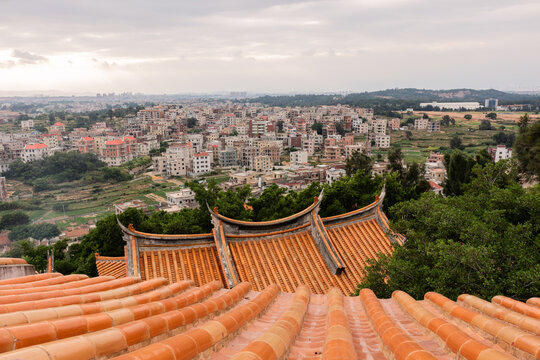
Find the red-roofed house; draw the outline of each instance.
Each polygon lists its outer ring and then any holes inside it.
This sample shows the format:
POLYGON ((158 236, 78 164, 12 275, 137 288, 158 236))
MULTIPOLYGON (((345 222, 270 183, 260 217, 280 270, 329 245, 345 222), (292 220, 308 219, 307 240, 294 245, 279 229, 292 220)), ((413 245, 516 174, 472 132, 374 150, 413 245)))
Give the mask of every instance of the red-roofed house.
POLYGON ((50 133, 56 134, 60 134, 66 131, 66 127, 64 123, 58 122, 56 123, 50 127, 50 133))
POLYGON ((96 152, 96 144, 94 140, 94 138, 87 136, 83 137, 81 137, 81 138, 78 142, 78 146, 79 152, 84 153, 92 153, 96 152))
POLYGON ((428 181, 432 192, 433 192, 439 195, 442 195, 443 189, 444 188, 432 180, 430 180, 428 181))
POLYGON ((29 162, 42 159, 47 156, 48 156, 50 152, 49 148, 46 144, 42 143, 37 143, 33 144, 26 144, 21 154, 21 158, 23 162, 29 162))
POLYGON ((102 153, 101 160, 106 163, 110 166, 118 166, 128 161, 133 160, 136 154, 137 148, 136 143, 136 139, 131 136, 126 136, 122 139, 109 140, 105 142, 105 147, 102 153))

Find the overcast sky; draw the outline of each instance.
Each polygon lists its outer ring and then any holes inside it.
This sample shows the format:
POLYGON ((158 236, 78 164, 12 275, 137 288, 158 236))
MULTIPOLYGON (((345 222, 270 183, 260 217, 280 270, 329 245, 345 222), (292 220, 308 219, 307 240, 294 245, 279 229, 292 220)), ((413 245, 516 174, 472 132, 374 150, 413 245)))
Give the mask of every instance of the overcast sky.
POLYGON ((414 87, 439 89, 463 87, 509 90, 540 90, 540 0, 325 0, 317 1, 221 0, 0 0, 0 91, 30 91, 101 92, 188 93, 226 91, 289 92, 363 91, 399 87, 414 87))

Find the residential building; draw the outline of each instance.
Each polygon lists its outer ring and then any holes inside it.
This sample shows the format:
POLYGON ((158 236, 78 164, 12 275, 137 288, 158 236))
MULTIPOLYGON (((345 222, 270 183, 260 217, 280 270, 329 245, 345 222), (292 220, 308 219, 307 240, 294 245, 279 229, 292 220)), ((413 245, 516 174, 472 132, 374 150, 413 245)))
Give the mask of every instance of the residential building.
POLYGON ((85 137, 81 137, 81 138, 78 142, 78 148, 79 152, 84 153, 96 153, 96 148, 94 138, 87 136, 85 137))
POLYGON ((42 159, 49 155, 50 151, 49 147, 43 143, 35 143, 33 144, 28 144, 24 146, 24 149, 21 154, 21 158, 23 162, 29 162, 42 159))
POLYGON ((430 190, 436 194, 441 195, 443 194, 443 187, 437 183, 431 180, 429 180, 430 190))
POLYGON ((115 204, 114 205, 115 210, 115 214, 118 215, 122 213, 129 208, 133 208, 137 209, 142 210, 146 209, 147 205, 143 201, 135 199, 131 201, 123 203, 115 204))
POLYGON ((166 193, 167 201, 169 205, 176 205, 181 209, 188 208, 192 209, 198 207, 199 205, 195 200, 195 193, 189 188, 185 188, 178 191, 166 193))
POLYGON ((272 164, 273 164, 269 156, 265 155, 258 155, 260 156, 255 156, 253 160, 253 169, 258 172, 264 172, 271 171, 272 169, 272 164))
POLYGON ((109 140, 105 142, 105 147, 100 157, 101 160, 105 162, 109 166, 118 166, 128 161, 133 160, 136 155, 137 151, 137 146, 135 137, 130 136, 126 136, 122 139, 109 140))
POLYGON ((338 169, 333 168, 326 170, 326 182, 330 185, 335 181, 340 178, 346 175, 346 173, 344 169, 338 169))
POLYGON ((55 134, 61 134, 65 132, 66 131, 66 127, 64 123, 58 122, 55 123, 55 124, 51 126, 49 132, 55 134))
POLYGON ((219 157, 219 165, 223 167, 237 166, 236 150, 229 148, 224 150, 219 151, 218 155, 219 157))
POLYGON ((375 146, 379 148, 389 148, 390 146, 390 135, 376 135, 375 140, 375 146))
POLYGON ((414 129, 417 130, 427 130, 429 121, 429 119, 425 118, 417 118, 419 119, 415 119, 414 125, 414 129))
POLYGON ((397 118, 394 118, 388 121, 388 127, 393 130, 399 130, 399 129, 401 125, 401 119, 397 118))
POLYGON ((192 171, 191 171, 195 176, 200 175, 207 173, 211 171, 211 161, 210 154, 207 152, 203 152, 195 154, 194 153, 193 160, 192 171))
POLYGON ((290 153, 290 161, 291 165, 307 164, 308 162, 308 152, 306 151, 294 151, 290 153))
POLYGON ((504 145, 497 145, 497 147, 489 147, 488 150, 494 162, 497 162, 501 160, 508 159, 512 157, 512 149, 508 148, 504 145))
POLYGON ((30 120, 22 120, 21 123, 21 127, 23 131, 25 131, 30 130, 34 128, 34 120, 32 119, 28 119, 30 120))
POLYGON ((427 125, 427 131, 430 132, 440 132, 441 130, 441 128, 440 121, 429 121, 427 125))

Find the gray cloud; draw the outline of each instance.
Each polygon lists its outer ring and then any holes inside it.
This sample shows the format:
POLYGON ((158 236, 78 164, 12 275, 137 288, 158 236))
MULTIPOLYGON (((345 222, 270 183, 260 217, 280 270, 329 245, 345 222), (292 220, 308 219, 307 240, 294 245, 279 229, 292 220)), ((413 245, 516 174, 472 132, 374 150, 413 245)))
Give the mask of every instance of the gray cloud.
POLYGON ((3 27, 0 39, 0 51, 10 49, 31 49, 41 55, 24 52, 5 62, 4 68, 27 63, 50 65, 59 57, 68 57, 74 67, 85 59, 99 71, 108 74, 109 79, 91 90, 131 90, 151 92, 235 90, 240 89, 260 91, 293 91, 367 90, 399 86, 442 88, 457 86, 511 88, 540 88, 540 75, 536 63, 540 53, 540 23, 536 20, 540 15, 540 2, 528 0, 379 0, 261 1, 243 0, 221 1, 217 0, 157 1, 150 4, 142 0, 80 0, 20 1, 6 0, 0 6, 0 23, 3 27))
POLYGON ((20 64, 37 64, 45 62, 47 62, 47 58, 43 56, 37 54, 33 54, 29 52, 19 50, 15 49, 14 51, 13 49, 12 57, 17 59, 17 63, 20 64))

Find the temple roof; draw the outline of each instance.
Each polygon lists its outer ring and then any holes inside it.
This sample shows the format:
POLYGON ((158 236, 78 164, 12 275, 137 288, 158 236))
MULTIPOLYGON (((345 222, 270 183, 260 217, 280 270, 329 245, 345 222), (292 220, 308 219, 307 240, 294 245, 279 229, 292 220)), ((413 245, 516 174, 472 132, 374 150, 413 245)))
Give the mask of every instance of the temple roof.
POLYGON ((540 298, 531 298, 525 303, 502 296, 494 296, 491 302, 463 293, 456 302, 431 291, 418 301, 401 291, 395 291, 390 299, 378 299, 370 289, 363 289, 358 297, 347 297, 337 288, 329 288, 325 294, 313 294, 307 285, 299 285, 292 293, 279 291, 278 285, 269 285, 256 292, 249 283, 241 282, 231 289, 223 289, 221 281, 211 281, 197 288, 192 281, 169 282, 163 278, 144 280, 133 277, 117 279, 110 277, 89 278, 84 275, 41 274, 18 278, 8 285, 0 284, 0 360, 78 360, 101 359, 130 360, 157 359, 163 360, 218 359, 323 359, 327 360, 372 359, 422 360, 445 359, 488 360, 538 359, 540 355, 540 298))
MULTIPOLYGON (((219 214, 219 209, 209 209, 214 227, 212 233, 171 235, 151 234, 138 231, 131 226, 126 227, 120 224, 127 244, 125 260, 129 276, 139 276, 144 280, 163 276, 172 282, 190 279, 200 286, 212 280, 222 281, 224 287, 231 288, 241 282, 250 282, 255 290, 261 290, 273 283, 277 284, 281 291, 292 292, 301 284, 306 284, 313 293, 324 294, 330 287, 338 287, 345 295, 353 292, 362 277, 368 259, 376 259, 382 254, 392 254, 394 245, 403 243, 403 237, 389 232, 388 222, 381 209, 385 190, 372 204, 351 212, 322 219, 318 214, 323 194, 319 195, 309 207, 293 215, 273 221, 251 222, 232 219, 219 214)), ((117 275, 116 269, 97 260, 99 275, 117 275)))

